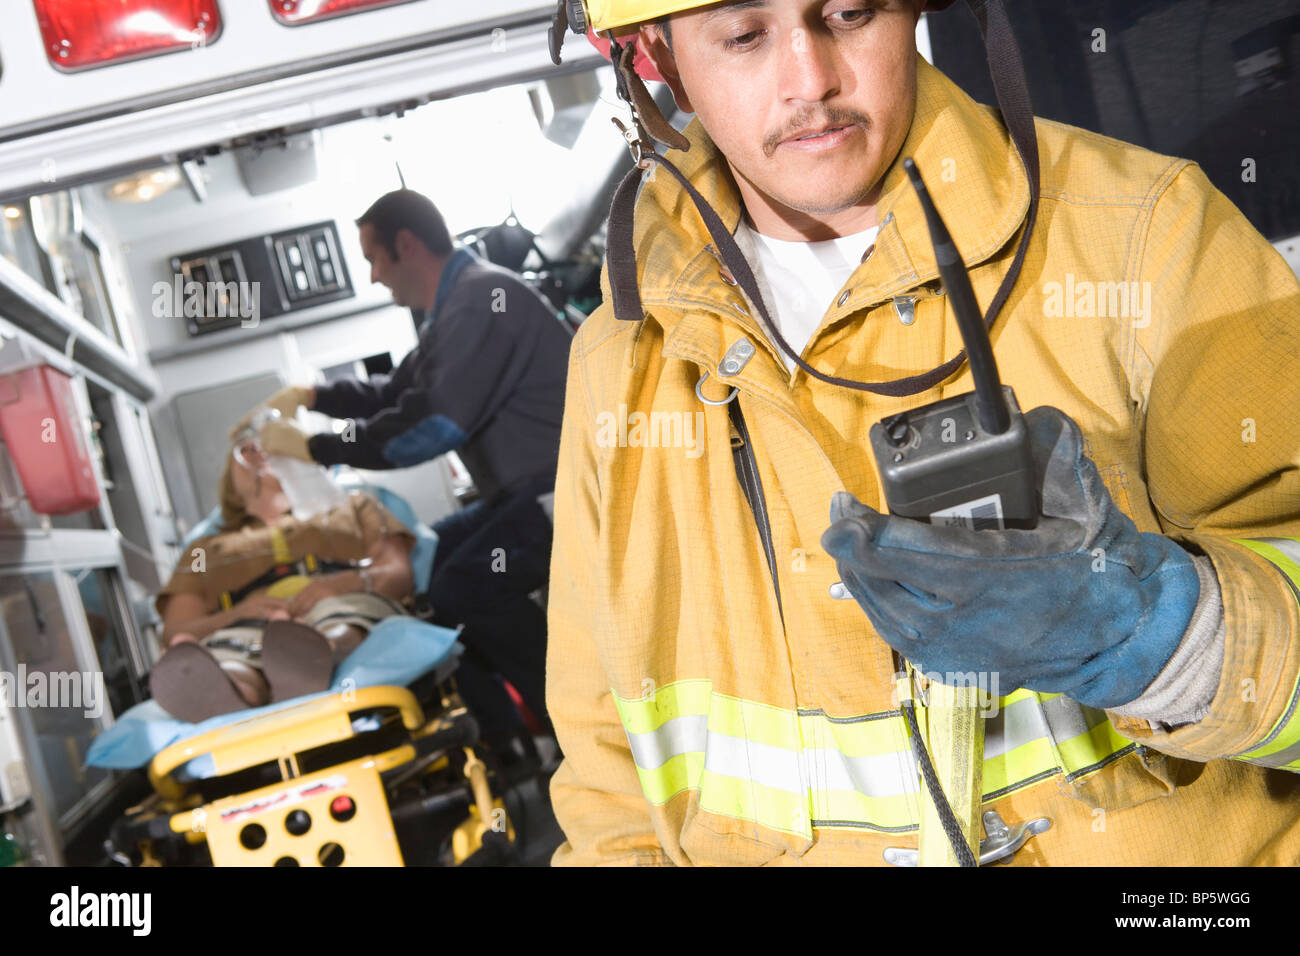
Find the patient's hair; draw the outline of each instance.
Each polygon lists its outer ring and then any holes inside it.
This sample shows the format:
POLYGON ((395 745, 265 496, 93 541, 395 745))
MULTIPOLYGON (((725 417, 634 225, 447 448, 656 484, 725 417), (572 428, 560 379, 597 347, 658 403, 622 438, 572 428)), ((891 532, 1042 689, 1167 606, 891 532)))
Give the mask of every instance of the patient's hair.
POLYGON ((222 530, 227 531, 237 530, 253 519, 247 511, 243 498, 235 488, 233 472, 236 465, 233 448, 227 455, 225 465, 219 480, 219 501, 221 509, 222 530))

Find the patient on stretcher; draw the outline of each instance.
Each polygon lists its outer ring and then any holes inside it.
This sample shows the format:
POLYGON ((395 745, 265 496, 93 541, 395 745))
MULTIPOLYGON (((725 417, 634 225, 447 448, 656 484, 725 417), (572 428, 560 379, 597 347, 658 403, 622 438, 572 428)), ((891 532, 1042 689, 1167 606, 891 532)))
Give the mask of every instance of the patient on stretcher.
POLYGON ((193 542, 184 552, 173 575, 157 598, 166 649, 149 678, 153 697, 170 715, 192 723, 236 710, 277 702, 327 689, 334 666, 359 645, 372 628, 385 617, 406 613, 402 605, 414 594, 410 554, 416 538, 372 496, 353 492, 344 504, 302 522, 292 516, 289 501, 254 440, 245 438, 232 449, 220 481, 221 530, 193 542))

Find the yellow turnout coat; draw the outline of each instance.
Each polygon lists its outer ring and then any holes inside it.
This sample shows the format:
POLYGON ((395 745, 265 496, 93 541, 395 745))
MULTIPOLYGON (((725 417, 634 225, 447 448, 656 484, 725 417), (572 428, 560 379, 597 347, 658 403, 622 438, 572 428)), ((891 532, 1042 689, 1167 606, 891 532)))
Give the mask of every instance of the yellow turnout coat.
MULTIPOLYGON (((608 299, 582 327, 572 348, 558 478, 549 613, 548 704, 566 758, 551 784, 555 810, 568 839, 555 863, 882 865, 885 847, 915 847, 919 786, 896 701, 891 653, 855 602, 830 598, 837 568, 819 546, 833 492, 846 489, 874 508, 885 509, 866 434, 885 415, 971 390, 967 367, 932 391, 900 399, 853 391, 788 372, 739 289, 726 280, 701 219, 675 179, 656 169, 638 196, 635 233, 644 321, 616 318, 608 299), (705 370, 704 397, 720 400, 736 387, 766 498, 781 604, 734 467, 728 409, 700 402, 695 387, 705 370), (717 363, 743 337, 758 350, 739 375, 720 381, 717 363)), ((987 731, 984 801, 1009 824, 1047 816, 1053 825, 1014 855, 1014 865, 1297 864, 1300 856, 1300 749, 1300 562, 1300 285, 1282 258, 1193 164, 1040 119, 1041 207, 1024 269, 991 334, 1000 369, 1025 410, 1048 403, 1073 416, 1114 499, 1142 531, 1165 533, 1212 560, 1222 588, 1228 638, 1219 690, 1205 719, 1170 731, 1024 690, 1005 696, 987 731)), ((1030 198, 1023 165, 998 118, 921 60, 914 122, 898 160, 884 176, 877 243, 830 306, 802 356, 823 373, 877 383, 929 371, 959 352, 961 340, 941 288, 924 219, 900 163, 914 155, 969 267, 979 302, 989 303, 1014 254, 1030 198)), ((669 154, 733 231, 741 215, 739 194, 724 161, 696 119, 687 130, 691 150, 669 154)))

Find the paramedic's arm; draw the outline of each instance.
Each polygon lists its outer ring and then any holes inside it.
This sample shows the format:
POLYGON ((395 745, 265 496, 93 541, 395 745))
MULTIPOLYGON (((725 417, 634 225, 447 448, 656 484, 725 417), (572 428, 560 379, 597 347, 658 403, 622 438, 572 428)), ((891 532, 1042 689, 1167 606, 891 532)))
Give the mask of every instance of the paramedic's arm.
POLYGON ((395 404, 397 395, 408 385, 414 368, 420 359, 421 342, 390 374, 373 374, 365 381, 346 379, 315 386, 309 408, 338 419, 366 419, 395 404))
POLYGON ((353 433, 313 435, 309 442, 310 455, 323 466, 341 463, 367 469, 389 469, 413 466, 456 449, 493 416, 508 397, 514 384, 511 372, 518 350, 528 348, 528 342, 519 340, 529 332, 526 324, 510 322, 510 312, 492 312, 489 301, 470 289, 458 290, 439 315, 437 330, 411 376, 408 386, 393 397, 392 405, 353 423, 353 433))
POLYGON ((230 626, 242 619, 264 619, 287 618, 289 602, 285 599, 269 597, 264 594, 251 595, 228 610, 209 613, 204 598, 197 594, 181 592, 168 595, 162 607, 163 630, 162 635, 164 646, 169 648, 178 634, 187 634, 196 638, 202 638, 224 627, 230 626))
POLYGON ((1300 562, 1300 358, 1300 283, 1281 257, 1207 181, 1198 167, 1184 167, 1154 205, 1141 254, 1140 280, 1152 283, 1150 323, 1134 328, 1133 370, 1135 382, 1149 381, 1143 433, 1148 490, 1165 534, 1208 558, 1217 578, 1223 610, 1222 665, 1208 713, 1194 723, 1178 726, 1112 717, 1120 732, 1164 752, 1200 761, 1227 756, 1266 766, 1300 769, 1300 562))
POLYGON ((567 840, 553 856, 553 865, 625 864, 660 865, 671 864, 661 848, 595 643, 595 635, 609 624, 599 619, 599 591, 605 576, 592 560, 600 553, 598 520, 600 492, 593 436, 594 415, 590 411, 582 367, 582 330, 578 331, 571 354, 554 503, 554 537, 548 606, 547 706, 565 759, 550 783, 553 809, 567 840))

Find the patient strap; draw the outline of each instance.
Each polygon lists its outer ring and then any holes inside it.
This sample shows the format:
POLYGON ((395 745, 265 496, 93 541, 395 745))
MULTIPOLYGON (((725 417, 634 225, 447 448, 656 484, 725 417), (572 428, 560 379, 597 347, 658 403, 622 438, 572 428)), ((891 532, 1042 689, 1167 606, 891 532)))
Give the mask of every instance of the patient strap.
POLYGON ((271 527, 274 566, 251 582, 239 589, 221 593, 220 600, 222 609, 229 609, 254 592, 272 585, 276 582, 292 575, 307 576, 320 575, 355 569, 360 566, 359 562, 346 561, 340 562, 318 560, 313 553, 296 562, 292 562, 292 554, 279 527, 271 527))

